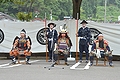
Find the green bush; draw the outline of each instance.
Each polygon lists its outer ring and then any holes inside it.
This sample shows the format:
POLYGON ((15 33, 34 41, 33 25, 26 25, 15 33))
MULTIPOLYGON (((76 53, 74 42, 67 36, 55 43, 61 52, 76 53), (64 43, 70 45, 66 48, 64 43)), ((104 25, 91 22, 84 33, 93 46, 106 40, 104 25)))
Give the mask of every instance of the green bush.
POLYGON ((23 12, 18 12, 16 15, 19 20, 24 21, 30 21, 32 18, 32 12, 27 13, 23 12))

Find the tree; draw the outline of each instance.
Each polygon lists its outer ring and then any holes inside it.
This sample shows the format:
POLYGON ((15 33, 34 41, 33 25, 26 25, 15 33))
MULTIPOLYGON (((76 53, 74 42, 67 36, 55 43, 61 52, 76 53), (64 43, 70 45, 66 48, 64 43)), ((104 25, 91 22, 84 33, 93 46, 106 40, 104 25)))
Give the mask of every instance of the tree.
POLYGON ((17 14, 17 18, 22 21, 30 21, 32 18, 32 13, 31 12, 27 13, 22 12, 18 12, 17 14))
POLYGON ((73 4, 73 18, 77 19, 77 12, 78 14, 78 19, 80 19, 80 9, 82 1, 83 0, 72 0, 73 4))
POLYGON ((81 7, 84 11, 84 13, 83 11, 81 15, 83 15, 84 14, 86 19, 95 18, 96 18, 97 8, 97 0, 86 0, 82 1, 81 7))
POLYGON ((117 0, 115 1, 118 6, 119 9, 120 7, 120 0, 117 0))

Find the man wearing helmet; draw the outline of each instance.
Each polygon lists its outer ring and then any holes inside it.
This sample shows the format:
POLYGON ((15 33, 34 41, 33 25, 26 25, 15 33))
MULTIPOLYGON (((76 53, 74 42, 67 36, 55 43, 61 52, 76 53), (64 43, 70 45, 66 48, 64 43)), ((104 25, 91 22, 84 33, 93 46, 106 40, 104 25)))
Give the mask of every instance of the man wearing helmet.
POLYGON ((29 61, 31 54, 31 50, 30 52, 31 48, 31 40, 29 36, 27 38, 26 36, 26 32, 23 28, 20 33, 20 37, 16 36, 16 38, 14 40, 12 50, 10 52, 10 57, 12 61, 13 64, 16 64, 16 57, 18 57, 20 55, 25 55, 26 59, 26 62, 25 60, 26 64, 30 64, 29 61))

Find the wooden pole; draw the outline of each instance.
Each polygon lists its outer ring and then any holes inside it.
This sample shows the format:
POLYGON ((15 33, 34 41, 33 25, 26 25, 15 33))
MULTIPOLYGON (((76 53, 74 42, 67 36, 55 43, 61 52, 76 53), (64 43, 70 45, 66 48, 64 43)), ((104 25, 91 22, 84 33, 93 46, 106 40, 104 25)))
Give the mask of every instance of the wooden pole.
POLYGON ((104 23, 106 23, 106 10, 107 0, 105 0, 105 6, 104 17, 104 23))
MULTIPOLYGON (((46 39, 46 62, 48 62, 48 52, 47 52, 48 47, 47 47, 48 45, 47 45, 47 39, 46 39)), ((46 23, 46 13, 45 13, 45 21, 44 21, 44 25, 45 25, 45 33, 47 35, 46 28, 47 28, 47 25, 46 25, 47 23, 46 23)), ((47 37, 46 37, 47 38, 47 37)))
MULTIPOLYGON (((78 38, 76 34, 76 63, 77 61, 78 63, 78 38)), ((78 33, 78 14, 77 12, 77 16, 76 25, 76 33, 77 35, 78 33)))

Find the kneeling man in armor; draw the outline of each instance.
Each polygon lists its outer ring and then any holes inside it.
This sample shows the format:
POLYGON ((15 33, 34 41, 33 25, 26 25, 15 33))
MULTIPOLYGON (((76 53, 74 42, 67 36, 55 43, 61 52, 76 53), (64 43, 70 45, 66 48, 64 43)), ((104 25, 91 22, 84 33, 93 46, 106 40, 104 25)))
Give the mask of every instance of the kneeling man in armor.
POLYGON ((16 57, 19 57, 20 55, 24 55, 26 59, 26 61, 25 59, 26 64, 30 64, 29 61, 31 54, 31 50, 30 52, 31 48, 31 43, 32 45, 31 40, 29 36, 27 38, 26 36, 26 32, 23 28, 20 33, 20 37, 16 36, 16 38, 14 40, 12 50, 10 52, 10 57, 12 61, 12 64, 16 64, 16 57))
POLYGON ((109 65, 112 66, 113 66, 112 61, 112 51, 111 51, 109 46, 107 40, 103 39, 103 35, 101 34, 99 34, 97 40, 95 40, 92 46, 90 54, 90 61, 91 65, 90 63, 91 67, 93 64, 94 56, 96 56, 98 58, 103 58, 107 57, 109 62, 109 65))

